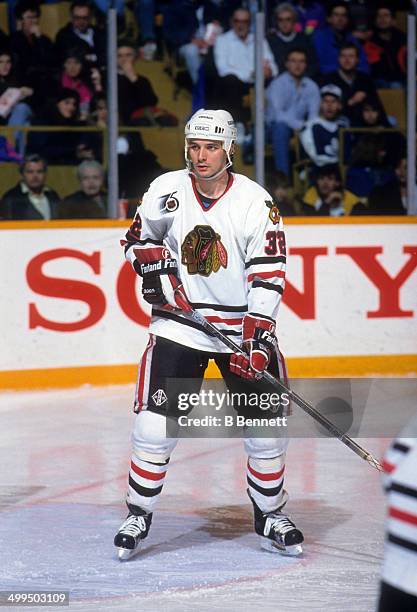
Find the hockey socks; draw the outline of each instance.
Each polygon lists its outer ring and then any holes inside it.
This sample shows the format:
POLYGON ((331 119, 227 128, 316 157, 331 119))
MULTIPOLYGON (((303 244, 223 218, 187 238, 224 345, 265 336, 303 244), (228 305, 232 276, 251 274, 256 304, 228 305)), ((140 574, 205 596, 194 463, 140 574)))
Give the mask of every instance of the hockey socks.
POLYGON ((142 460, 133 454, 129 474, 129 483, 127 499, 128 503, 138 507, 146 509, 147 512, 152 512, 162 490, 169 460, 158 463, 142 460))
POLYGON ((265 511, 272 511, 279 507, 283 507, 287 501, 288 497, 283 487, 285 466, 285 452, 277 457, 270 459, 256 459, 252 457, 248 457, 247 468, 247 483, 250 496, 257 504, 261 508, 265 511))

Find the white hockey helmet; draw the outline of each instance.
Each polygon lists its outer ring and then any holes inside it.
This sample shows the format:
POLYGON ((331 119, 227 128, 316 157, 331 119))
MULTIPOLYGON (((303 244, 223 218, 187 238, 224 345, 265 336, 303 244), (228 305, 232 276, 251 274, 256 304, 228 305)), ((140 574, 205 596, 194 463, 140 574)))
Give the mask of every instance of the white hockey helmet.
POLYGON ((188 139, 209 140, 222 141, 222 147, 226 152, 228 163, 226 169, 232 165, 231 154, 232 145, 236 140, 237 132, 234 120, 232 116, 228 111, 222 110, 212 110, 200 109, 190 118, 185 127, 185 160, 188 168, 190 169, 190 161, 188 158, 188 139))

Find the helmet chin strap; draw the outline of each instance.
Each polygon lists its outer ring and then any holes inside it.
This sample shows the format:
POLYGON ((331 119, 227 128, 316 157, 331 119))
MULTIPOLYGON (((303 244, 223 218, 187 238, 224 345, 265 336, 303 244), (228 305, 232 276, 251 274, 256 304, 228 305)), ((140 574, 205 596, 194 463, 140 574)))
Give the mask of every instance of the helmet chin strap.
POLYGON ((223 168, 213 175, 209 177, 204 177, 200 176, 197 172, 193 170, 193 165, 191 161, 189 159, 187 164, 190 174, 192 175, 196 178, 202 180, 209 181, 214 180, 220 176, 224 171, 231 167, 233 162, 232 161, 230 157, 229 152, 226 152, 227 156, 227 163, 223 168))
POLYGON ((232 163, 228 162, 223 168, 213 175, 208 177, 204 176, 204 178, 191 168, 189 169, 190 174, 194 176, 197 179, 206 181, 210 181, 215 179, 219 177, 226 170, 231 167, 232 163))

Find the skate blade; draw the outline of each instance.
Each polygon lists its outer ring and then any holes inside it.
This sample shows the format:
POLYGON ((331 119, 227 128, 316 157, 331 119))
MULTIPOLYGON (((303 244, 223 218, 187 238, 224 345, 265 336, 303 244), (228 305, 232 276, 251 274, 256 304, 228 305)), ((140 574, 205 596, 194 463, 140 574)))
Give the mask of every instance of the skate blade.
POLYGON ((275 542, 267 538, 260 536, 261 544, 261 548, 268 551, 274 553, 278 553, 285 556, 298 556, 302 554, 303 550, 301 544, 294 545, 285 547, 281 547, 275 542))
POLYGON ((140 550, 140 545, 139 545, 134 549, 132 549, 118 548, 118 559, 121 561, 126 561, 134 557, 140 550))

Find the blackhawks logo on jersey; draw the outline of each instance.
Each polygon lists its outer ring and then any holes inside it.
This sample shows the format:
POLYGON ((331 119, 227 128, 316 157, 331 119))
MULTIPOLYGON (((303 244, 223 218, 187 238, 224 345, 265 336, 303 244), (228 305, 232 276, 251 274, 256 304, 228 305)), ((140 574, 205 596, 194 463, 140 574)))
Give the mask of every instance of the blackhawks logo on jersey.
POLYGON ((187 266, 187 270, 189 274, 199 274, 203 276, 208 276, 213 272, 217 272, 222 267, 226 268, 228 260, 227 252, 220 239, 220 235, 215 232, 209 225, 196 225, 186 236, 181 247, 181 263, 187 266))
POLYGON ((265 200, 265 202, 266 206, 270 209, 269 212, 269 218, 272 222, 274 225, 279 223, 280 219, 280 213, 278 207, 274 201, 269 201, 265 200))

